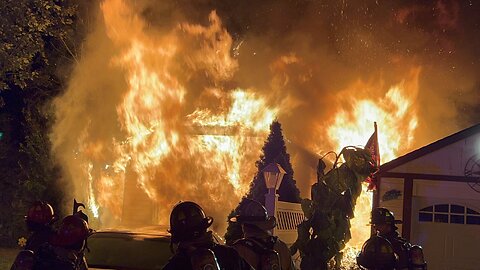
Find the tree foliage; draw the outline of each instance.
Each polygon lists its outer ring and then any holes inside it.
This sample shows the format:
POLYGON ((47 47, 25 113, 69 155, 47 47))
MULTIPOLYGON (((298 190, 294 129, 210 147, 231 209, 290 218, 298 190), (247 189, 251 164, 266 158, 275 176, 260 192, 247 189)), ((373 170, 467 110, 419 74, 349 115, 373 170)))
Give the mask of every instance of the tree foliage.
POLYGON ((0 2, 0 8, 2 11, 2 16, 0 16, 0 33, 2 37, 2 43, 0 43, 0 68, 1 72, 0 83, 0 89, 8 89, 15 86, 25 90, 34 80, 51 78, 54 73, 51 68, 55 65, 51 55, 61 53, 62 49, 61 43, 66 44, 71 34, 71 27, 74 22, 74 16, 77 8, 67 0, 4 0, 0 2))
POLYGON ((340 153, 331 169, 324 175, 325 163, 320 158, 317 173, 317 182, 311 187, 311 200, 307 199, 302 200, 302 206, 306 219, 297 228, 298 238, 291 248, 292 253, 299 251, 302 259, 301 269, 326 270, 329 261, 335 257, 337 270, 342 257, 341 251, 350 239, 350 220, 353 216, 356 201, 362 190, 361 182, 377 169, 370 151, 354 147, 345 147, 340 153), (338 166, 339 156, 343 156, 344 162, 338 166))
MULTIPOLYGON (((300 201, 300 192, 296 186, 296 182, 293 177, 294 172, 290 160, 290 156, 287 151, 282 131, 281 125, 278 121, 274 121, 270 127, 270 133, 262 149, 262 154, 256 164, 258 170, 251 183, 246 198, 255 200, 265 204, 265 195, 267 191, 264 178, 262 171, 269 163, 279 163, 286 173, 280 186, 278 192, 280 201, 299 203, 300 201)), ((228 244, 242 237, 242 232, 240 227, 235 223, 229 223, 225 237, 228 244)), ((228 218, 235 216, 238 211, 238 205, 230 214, 228 218)))
POLYGON ((0 240, 3 245, 14 245, 18 236, 25 236, 23 218, 29 205, 36 200, 45 200, 52 204, 57 212, 63 210, 60 206, 63 197, 59 187, 60 172, 50 152, 51 146, 49 134, 53 118, 51 102, 62 90, 74 60, 74 45, 81 37, 81 31, 78 31, 78 9, 72 0, 5 0, 0 2, 2 13, 0 17, 0 32, 2 40, 0 47, 0 130, 4 135, 0 140, 0 188, 1 192, 0 221, 0 240))

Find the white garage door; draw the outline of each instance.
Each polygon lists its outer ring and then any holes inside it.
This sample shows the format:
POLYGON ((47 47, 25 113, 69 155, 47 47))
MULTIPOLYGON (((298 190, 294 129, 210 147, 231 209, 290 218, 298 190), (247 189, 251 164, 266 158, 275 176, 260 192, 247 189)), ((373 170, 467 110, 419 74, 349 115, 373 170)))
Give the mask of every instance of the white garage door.
POLYGON ((425 256, 428 263, 428 268, 438 270, 480 270, 480 214, 476 206, 480 205, 480 201, 449 200, 449 202, 442 201, 442 199, 415 197, 413 199, 411 239, 413 243, 420 244, 424 249, 425 256))

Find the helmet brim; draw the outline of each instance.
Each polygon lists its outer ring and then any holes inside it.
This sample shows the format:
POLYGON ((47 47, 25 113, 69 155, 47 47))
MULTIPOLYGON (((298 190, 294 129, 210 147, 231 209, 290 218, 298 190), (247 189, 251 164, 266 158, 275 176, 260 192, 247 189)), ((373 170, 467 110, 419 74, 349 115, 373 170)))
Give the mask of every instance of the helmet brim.
POLYGON ((375 223, 371 222, 366 225, 384 224, 389 224, 393 225, 398 224, 403 224, 403 221, 401 220, 394 220, 394 222, 393 223, 385 222, 379 222, 375 223))
POLYGON ((258 219, 258 217, 251 217, 238 215, 233 217, 228 220, 233 223, 244 224, 248 224, 256 226, 261 229, 264 230, 270 230, 276 227, 277 223, 276 222, 276 218, 273 216, 268 217, 265 221, 265 219, 258 219))
POLYGON ((171 234, 171 242, 174 243, 179 243, 179 242, 191 240, 195 238, 194 235, 195 232, 199 232, 206 231, 213 223, 213 218, 209 216, 206 216, 202 221, 202 223, 195 227, 190 229, 188 232, 184 230, 175 230, 171 228, 166 230, 171 234))
POLYGON ((404 223, 400 220, 394 220, 394 222, 392 223, 373 223, 371 222, 366 225, 369 226, 384 224, 391 225, 394 230, 398 230, 399 228, 395 225, 399 224, 403 224, 404 223))
MULTIPOLYGON (((213 218, 209 216, 206 216, 202 221, 200 225, 199 225, 195 228, 194 229, 200 230, 204 230, 210 227, 213 223, 213 218)), ((171 228, 167 229, 168 232, 173 235, 173 234, 177 234, 184 233, 183 231, 177 231, 171 228)))
POLYGON ((209 216, 208 215, 205 219, 205 227, 206 225, 205 229, 209 228, 213 223, 213 218, 209 216))

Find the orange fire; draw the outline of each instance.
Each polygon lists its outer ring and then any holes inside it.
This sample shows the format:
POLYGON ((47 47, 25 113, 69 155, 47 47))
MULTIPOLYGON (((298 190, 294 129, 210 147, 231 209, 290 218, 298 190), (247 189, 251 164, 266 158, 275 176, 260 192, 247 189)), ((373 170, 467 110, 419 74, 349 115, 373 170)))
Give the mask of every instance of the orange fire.
MULTIPOLYGON (((373 123, 378 122, 378 140, 381 163, 387 162, 404 153, 410 149, 414 136, 414 132, 417 126, 417 120, 415 101, 418 91, 418 79, 420 72, 420 67, 412 70, 408 78, 400 83, 389 88, 385 95, 375 99, 367 98, 355 99, 365 90, 369 90, 372 86, 359 82, 339 95, 348 97, 345 101, 351 104, 351 110, 343 110, 338 112, 335 117, 334 122, 328 129, 329 136, 337 146, 337 150, 346 145, 363 146, 374 132, 373 123)), ((364 241, 370 237, 370 226, 366 226, 369 222, 372 203, 372 193, 367 191, 367 185, 363 184, 363 191, 357 201, 355 211, 355 218, 351 220, 351 229, 352 237, 345 250, 344 267, 354 266, 354 259, 364 241)))
MULTIPOLYGON (((86 201, 93 215, 106 227, 124 222, 125 198, 137 188, 143 193, 133 195, 136 205, 143 197, 153 204, 142 207, 152 211, 152 222, 166 224, 172 206, 180 200, 194 200, 204 207, 222 229, 226 224, 225 218, 246 192, 255 173, 255 162, 258 158, 270 124, 285 106, 291 108, 296 101, 287 94, 283 100, 275 100, 280 106, 272 107, 269 96, 262 96, 254 89, 231 89, 226 87, 239 67, 231 52, 232 40, 214 11, 210 14, 208 26, 181 23, 169 31, 149 29, 147 24, 124 0, 104 0, 101 5, 102 25, 94 34, 99 41, 92 46, 102 48, 81 60, 69 90, 56 102, 59 118, 54 131, 54 148, 64 150, 60 155, 67 174, 74 180, 77 198, 86 201), (93 60, 100 57, 105 71, 104 80, 98 79, 91 70, 97 70, 93 60), (99 118, 82 119, 83 111, 92 109, 99 118), (92 77, 94 82, 87 82, 92 77)), ((374 120, 378 123, 380 152, 384 163, 409 149, 417 123, 414 101, 418 90, 419 69, 414 69, 409 77, 375 99, 366 98, 384 87, 358 82, 337 96, 344 110, 337 113, 328 130, 328 135, 337 149, 347 145, 363 145, 372 133, 374 120)), ((358 201, 352 227, 351 247, 358 248, 369 235, 368 221, 371 204, 371 195, 364 191, 358 201)), ((285 65, 302 61, 293 52, 272 65, 272 69, 281 69, 285 65)), ((273 83, 283 85, 284 80, 275 77, 273 83)))
MULTIPOLYGON (((123 89, 117 90, 123 93, 115 106, 117 124, 121 132, 108 139, 94 139, 94 133, 85 131, 78 142, 76 157, 81 174, 74 176, 81 190, 88 190, 85 197, 94 216, 110 225, 123 222, 124 200, 128 193, 132 193, 132 187, 139 187, 145 193, 135 195, 155 202, 152 223, 167 223, 171 207, 180 200, 194 200, 207 209, 218 221, 221 227, 227 225, 223 221, 245 193, 255 172, 255 160, 259 157, 261 147, 268 133, 269 126, 276 116, 278 109, 269 106, 265 98, 247 89, 223 89, 220 85, 231 78, 238 66, 237 62, 230 54, 232 41, 214 11, 210 14, 208 26, 181 24, 169 33, 164 33, 159 37, 146 32, 146 23, 122 0, 105 0, 101 6, 106 33, 116 52, 110 60, 112 68, 119 69, 124 77, 123 89), (188 69, 203 71, 211 82, 202 89, 194 89, 181 83, 177 76, 188 76, 188 69), (197 41, 198 47, 185 49, 191 38, 197 41), (185 71, 179 72, 179 59, 185 63, 185 71), (86 189, 82 179, 88 179, 86 189), (197 95, 194 100, 188 96, 193 94, 197 95)), ((91 121, 103 121, 98 118, 91 121)))

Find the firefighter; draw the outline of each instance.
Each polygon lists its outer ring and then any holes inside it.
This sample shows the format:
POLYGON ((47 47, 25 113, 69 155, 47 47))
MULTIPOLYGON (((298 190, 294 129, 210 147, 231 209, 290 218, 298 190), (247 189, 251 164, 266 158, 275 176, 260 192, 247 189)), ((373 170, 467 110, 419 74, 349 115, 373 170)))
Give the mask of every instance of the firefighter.
POLYGON ((35 253, 42 244, 47 243, 50 239, 55 233, 55 231, 52 226, 54 222, 55 218, 53 209, 51 205, 45 202, 37 201, 30 207, 25 217, 25 221, 27 228, 32 234, 29 236, 24 249, 33 251, 35 253))
POLYGON ((420 246, 413 246, 405 239, 399 236, 398 231, 397 233, 398 228, 395 224, 401 224, 401 220, 396 220, 392 212, 385 208, 375 208, 372 212, 371 222, 378 235, 384 238, 390 242, 396 255, 398 256, 398 260, 395 269, 399 270, 408 269, 426 269, 426 262, 424 261, 423 252, 420 246))
POLYGON ((360 254, 357 257, 357 263, 362 270, 393 270, 397 262, 397 257, 390 242, 384 238, 378 235, 374 235, 368 240, 363 244, 360 254))
POLYGON ((86 221, 78 215, 74 214, 64 218, 56 234, 49 243, 41 246, 35 256, 35 262, 32 270, 48 270, 52 269, 65 270, 84 270, 88 269, 83 254, 83 252, 86 246, 86 239, 90 236, 91 232, 86 221))
POLYGON ((211 231, 206 231, 213 224, 213 218, 206 216, 203 210, 197 203, 186 201, 176 204, 171 212, 170 219, 171 247, 174 254, 170 259, 163 269, 168 270, 174 269, 183 270, 198 270, 202 269, 217 270, 223 269, 240 270, 248 270, 252 269, 245 260, 243 260, 233 248, 220 245, 215 242, 211 231))
POLYGON ((272 230, 276 225, 276 221, 275 217, 269 217, 265 208, 262 204, 257 201, 245 198, 240 205, 238 215, 230 219, 230 222, 237 222, 241 225, 244 237, 236 241, 232 245, 245 260, 257 270, 275 269, 282 270, 295 270, 289 249, 286 244, 276 237, 272 235, 272 230))

